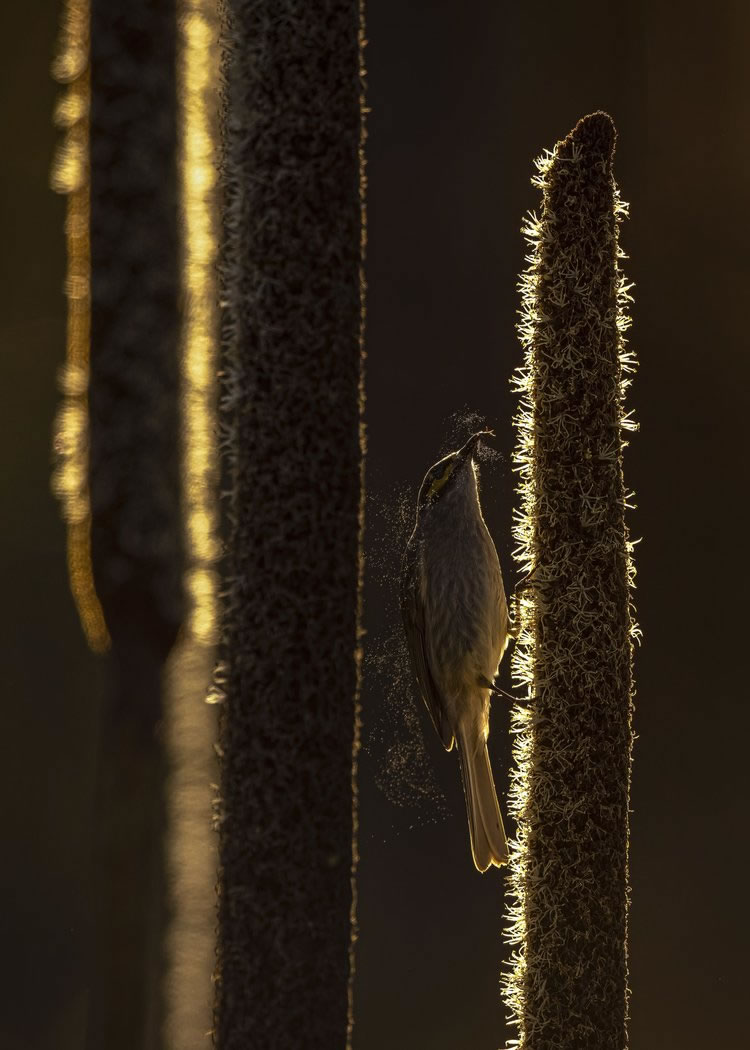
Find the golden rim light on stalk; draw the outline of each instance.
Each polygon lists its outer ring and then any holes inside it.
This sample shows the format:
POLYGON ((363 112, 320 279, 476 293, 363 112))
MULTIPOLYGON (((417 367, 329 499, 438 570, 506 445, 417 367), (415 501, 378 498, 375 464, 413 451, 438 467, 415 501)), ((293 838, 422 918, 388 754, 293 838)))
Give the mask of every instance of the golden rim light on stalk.
POLYGON ((217 629, 218 555, 216 493, 218 484, 216 423, 218 319, 216 264, 217 238, 216 158, 218 134, 219 33, 218 0, 177 0, 177 82, 182 310, 180 346, 181 475, 187 621, 168 666, 165 701, 165 731, 171 766, 167 789, 168 827, 166 846, 171 916, 165 942, 164 1037, 166 1045, 199 1050, 212 1023, 212 977, 215 953, 216 836, 211 825, 212 804, 218 778, 213 744, 216 738, 216 709, 205 703, 214 665, 217 629))
POLYGON ((180 141, 179 167, 182 229, 182 284, 184 303, 182 340, 181 411, 183 422, 182 469, 183 507, 187 566, 185 579, 191 635, 201 644, 212 645, 216 637, 218 580, 215 566, 218 555, 215 491, 217 479, 216 400, 216 365, 218 318, 215 272, 217 244, 216 191, 216 95, 219 72, 217 0, 179 0, 180 33, 178 62, 180 141))
POLYGON ((91 526, 88 478, 88 391, 90 329, 90 233, 89 128, 90 90, 89 55, 90 0, 66 0, 59 49, 52 71, 54 78, 64 86, 64 93, 55 110, 54 121, 65 133, 53 165, 51 184, 55 191, 68 196, 65 226, 67 257, 66 295, 68 304, 66 361, 61 377, 63 399, 55 423, 54 446, 56 464, 52 480, 53 491, 61 502, 67 527, 67 556, 71 590, 87 641, 94 651, 104 652, 110 644, 102 610, 94 588, 90 539, 91 526))

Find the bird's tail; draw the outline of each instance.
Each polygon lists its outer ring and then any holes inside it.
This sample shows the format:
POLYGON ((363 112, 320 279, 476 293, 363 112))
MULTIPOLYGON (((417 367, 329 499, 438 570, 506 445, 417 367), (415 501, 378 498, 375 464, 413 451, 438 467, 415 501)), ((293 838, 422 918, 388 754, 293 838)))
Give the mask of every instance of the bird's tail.
POLYGON ((486 742, 482 736, 475 742, 471 733, 460 727, 457 734, 457 740, 468 819, 473 859, 477 869, 482 873, 492 864, 499 867, 508 862, 508 846, 493 779, 486 742))

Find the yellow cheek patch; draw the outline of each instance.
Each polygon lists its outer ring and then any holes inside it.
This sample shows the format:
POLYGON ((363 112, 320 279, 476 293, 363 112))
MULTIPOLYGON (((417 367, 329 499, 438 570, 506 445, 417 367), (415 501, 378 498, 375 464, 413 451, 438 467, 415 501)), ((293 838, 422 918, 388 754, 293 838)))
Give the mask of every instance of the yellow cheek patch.
POLYGON ((452 474, 454 467, 453 462, 450 462, 441 477, 435 479, 430 486, 429 497, 431 497, 437 493, 446 483, 452 474))

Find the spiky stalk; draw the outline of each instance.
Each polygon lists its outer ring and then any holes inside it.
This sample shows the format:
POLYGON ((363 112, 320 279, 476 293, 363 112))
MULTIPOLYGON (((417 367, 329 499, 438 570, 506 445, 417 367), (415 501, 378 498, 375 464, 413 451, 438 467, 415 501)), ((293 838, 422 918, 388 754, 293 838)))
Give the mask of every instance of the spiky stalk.
POLYGON ((517 946, 503 992, 519 1031, 518 1050, 623 1050, 627 1043, 628 810, 632 740, 632 641, 637 632, 630 593, 634 572, 625 514, 628 499, 622 469, 623 430, 633 427, 622 405, 635 359, 625 348, 627 285, 619 268, 618 223, 626 211, 613 180, 614 126, 608 114, 597 112, 582 119, 567 137, 536 162, 543 203, 540 219, 530 216, 524 231, 533 250, 522 278, 523 314, 519 328, 526 359, 515 380, 523 399, 516 420, 522 509, 516 523, 517 557, 531 577, 521 601, 522 633, 514 659, 514 672, 528 687, 528 703, 514 710, 515 755, 510 806, 519 824, 512 852, 509 940, 517 946))
POLYGON ((363 466, 362 317, 362 16, 359 0, 227 0, 223 179, 226 205, 223 255, 225 359, 224 439, 231 478, 228 594, 223 639, 225 677, 221 737, 219 926, 215 1039, 221 1050, 300 1050, 348 1045, 352 1023, 351 994, 356 852, 356 756, 358 733, 363 466))

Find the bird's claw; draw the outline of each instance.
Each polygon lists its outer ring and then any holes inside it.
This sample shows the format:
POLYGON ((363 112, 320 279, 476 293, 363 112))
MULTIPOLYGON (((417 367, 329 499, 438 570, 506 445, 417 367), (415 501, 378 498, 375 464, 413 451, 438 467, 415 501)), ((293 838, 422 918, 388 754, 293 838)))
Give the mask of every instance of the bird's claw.
POLYGON ((485 688, 489 689, 492 693, 506 697, 515 703, 519 702, 518 699, 500 688, 483 676, 480 676, 479 680, 481 685, 485 688))

